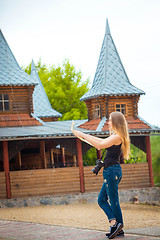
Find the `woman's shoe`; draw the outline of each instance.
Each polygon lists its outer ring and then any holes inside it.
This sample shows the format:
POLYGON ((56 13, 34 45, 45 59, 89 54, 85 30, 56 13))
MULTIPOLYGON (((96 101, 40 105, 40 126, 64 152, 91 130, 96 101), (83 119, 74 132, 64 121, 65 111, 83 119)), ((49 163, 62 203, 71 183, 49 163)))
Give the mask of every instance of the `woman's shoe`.
POLYGON ((115 237, 115 235, 116 237, 118 233, 122 230, 123 226, 123 224, 121 223, 116 222, 112 227, 111 225, 111 230, 109 235, 108 238, 111 239, 115 237))
MULTIPOLYGON (((122 230, 119 232, 118 232, 117 236, 124 236, 124 231, 122 230)), ((107 235, 105 236, 109 237, 110 233, 111 232, 105 234, 107 235)))

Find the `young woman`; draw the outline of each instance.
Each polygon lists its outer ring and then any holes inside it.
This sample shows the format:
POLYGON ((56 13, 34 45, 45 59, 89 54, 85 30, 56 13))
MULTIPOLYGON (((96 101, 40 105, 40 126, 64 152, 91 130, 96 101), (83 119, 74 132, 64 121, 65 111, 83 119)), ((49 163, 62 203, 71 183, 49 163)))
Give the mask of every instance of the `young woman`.
POLYGON ((130 142, 127 124, 126 120, 124 116, 121 112, 113 112, 110 114, 109 123, 110 135, 107 139, 103 139, 86 134, 79 131, 72 131, 76 136, 84 139, 91 143, 94 147, 98 149, 102 149, 107 148, 107 152, 104 161, 104 167, 103 174, 104 182, 101 189, 100 193, 98 197, 98 204, 103 210, 107 216, 110 224, 110 232, 105 235, 110 239, 111 239, 118 235, 124 235, 123 229, 123 219, 121 210, 119 202, 118 188, 118 184, 120 183, 122 176, 122 170, 120 164, 120 156, 122 152, 124 158, 127 159, 129 158, 130 150, 130 142))

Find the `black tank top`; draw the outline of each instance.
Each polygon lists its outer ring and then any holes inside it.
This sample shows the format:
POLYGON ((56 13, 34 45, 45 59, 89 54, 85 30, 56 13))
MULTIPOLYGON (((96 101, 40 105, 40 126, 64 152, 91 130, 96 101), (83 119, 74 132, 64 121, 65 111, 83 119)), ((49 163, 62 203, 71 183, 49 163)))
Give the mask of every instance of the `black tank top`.
POLYGON ((104 168, 107 168, 114 165, 119 164, 120 164, 120 163, 121 147, 122 143, 118 145, 112 145, 111 147, 107 148, 106 157, 105 155, 104 162, 104 168))

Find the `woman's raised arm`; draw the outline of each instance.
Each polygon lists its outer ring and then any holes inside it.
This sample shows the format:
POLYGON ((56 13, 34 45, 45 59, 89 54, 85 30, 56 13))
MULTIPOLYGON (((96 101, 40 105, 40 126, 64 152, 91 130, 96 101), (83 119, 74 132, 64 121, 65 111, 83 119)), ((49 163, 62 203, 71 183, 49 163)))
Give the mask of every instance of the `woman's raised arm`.
POLYGON ((89 135, 90 134, 86 134, 80 131, 73 131, 73 132, 76 136, 84 139, 85 140, 86 140, 92 145, 96 148, 98 149, 102 149, 107 148, 113 145, 117 145, 121 143, 122 142, 121 138, 117 135, 112 135, 105 139, 103 139, 89 135))

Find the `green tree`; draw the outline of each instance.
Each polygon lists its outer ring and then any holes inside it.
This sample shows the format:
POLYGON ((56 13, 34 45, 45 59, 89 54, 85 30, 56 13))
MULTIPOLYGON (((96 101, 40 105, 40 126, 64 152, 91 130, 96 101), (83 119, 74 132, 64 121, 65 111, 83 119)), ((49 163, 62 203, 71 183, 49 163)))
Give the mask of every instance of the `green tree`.
POLYGON ((155 134, 150 137, 151 139, 151 143, 152 159, 153 172, 154 178, 154 183, 158 186, 160 187, 160 146, 159 148, 160 144, 160 135, 157 135, 155 134))
MULTIPOLYGON (((71 64, 70 64, 69 60, 65 60, 61 66, 55 67, 56 66, 47 67, 44 63, 43 65, 40 59, 36 65, 36 68, 50 102, 52 107, 56 110, 62 114, 62 116, 60 120, 83 119, 87 118, 87 109, 85 103, 79 100, 81 96, 85 94, 88 90, 89 79, 82 81, 82 75, 81 71, 76 71, 75 67, 71 64)), ((31 71, 31 64, 23 69, 28 73, 29 75, 31 71)))
POLYGON ((86 166, 94 166, 96 164, 97 158, 97 153, 96 148, 93 148, 93 147, 89 149, 83 156, 83 165, 86 166))

